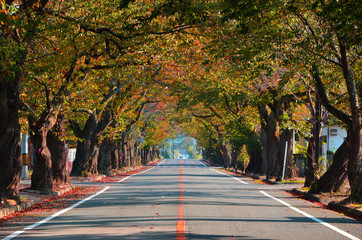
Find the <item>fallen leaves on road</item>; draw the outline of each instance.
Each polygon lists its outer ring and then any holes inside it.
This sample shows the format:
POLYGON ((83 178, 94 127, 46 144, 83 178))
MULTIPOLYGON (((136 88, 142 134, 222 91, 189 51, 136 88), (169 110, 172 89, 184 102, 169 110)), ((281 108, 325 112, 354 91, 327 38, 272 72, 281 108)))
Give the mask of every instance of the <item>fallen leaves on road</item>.
POLYGON ((21 211, 16 212, 12 214, 8 215, 0 220, 0 227, 5 222, 11 221, 12 222, 20 222, 24 216, 37 216, 44 213, 65 208, 71 205, 75 201, 86 197, 100 190, 103 187, 76 187, 76 188, 58 197, 50 196, 43 196, 38 203, 35 204, 31 207, 21 211))
MULTIPOLYGON (((139 173, 141 171, 149 169, 149 167, 145 166, 147 167, 144 167, 128 171, 129 172, 124 172, 108 176, 102 178, 97 180, 93 180, 93 182, 97 182, 110 183, 117 182, 123 179, 128 176, 139 173)), ((128 182, 128 180, 127 180, 123 182, 128 182)))

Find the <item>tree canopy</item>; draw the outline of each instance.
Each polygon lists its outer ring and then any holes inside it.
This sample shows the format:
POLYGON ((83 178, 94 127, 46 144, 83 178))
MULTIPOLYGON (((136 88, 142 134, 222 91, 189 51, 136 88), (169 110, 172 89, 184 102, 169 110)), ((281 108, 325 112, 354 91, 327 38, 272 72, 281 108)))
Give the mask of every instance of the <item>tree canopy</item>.
POLYGON ((7 172, 0 180, 1 199, 18 196, 18 182, 21 167, 19 145, 21 130, 30 134, 36 156, 32 178, 32 188, 47 191, 52 188, 55 156, 52 152, 54 142, 47 139, 54 134, 60 141, 77 147, 77 157, 71 174, 83 176, 139 163, 138 158, 150 159, 158 154, 159 147, 165 146, 165 140, 182 133, 195 138, 203 149, 204 156, 227 167, 266 174, 267 178, 293 177, 292 143, 295 132, 309 140, 307 169, 312 176, 307 180, 312 192, 338 191, 347 177, 352 188, 350 200, 361 201, 362 194, 361 133, 361 22, 359 1, 292 1, 284 0, 262 1, 236 0, 212 1, 186 0, 168 1, 129 0, 115 1, 0 1, 0 114, 5 117, 0 118, 0 168, 7 172), (321 177, 316 175, 315 163, 319 160, 318 151, 320 128, 332 120, 348 129, 348 135, 327 172, 321 177), (284 152, 287 157, 287 171, 281 169, 284 152))

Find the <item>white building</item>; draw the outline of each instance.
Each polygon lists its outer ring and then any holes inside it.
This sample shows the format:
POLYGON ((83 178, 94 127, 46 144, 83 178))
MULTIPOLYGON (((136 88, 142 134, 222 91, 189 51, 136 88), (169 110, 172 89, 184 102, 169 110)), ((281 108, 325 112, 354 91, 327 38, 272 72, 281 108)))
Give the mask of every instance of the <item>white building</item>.
POLYGON ((322 145, 322 151, 323 155, 326 155, 328 151, 329 152, 335 153, 338 148, 342 145, 344 141, 347 136, 347 132, 346 129, 345 129, 340 126, 327 126, 323 128, 322 127, 321 138, 322 140, 325 144, 322 145))
POLYGON ((73 162, 75 159, 76 153, 76 149, 68 149, 68 162, 73 162))

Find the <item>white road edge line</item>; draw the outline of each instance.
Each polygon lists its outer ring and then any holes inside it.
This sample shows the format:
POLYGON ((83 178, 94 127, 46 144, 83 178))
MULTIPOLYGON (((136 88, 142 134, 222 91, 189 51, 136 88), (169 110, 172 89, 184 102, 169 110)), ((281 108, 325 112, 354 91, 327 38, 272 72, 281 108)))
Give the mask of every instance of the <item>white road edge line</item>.
POLYGON ((129 178, 130 178, 137 175, 142 174, 151 170, 155 168, 156 167, 152 167, 152 168, 145 170, 145 171, 130 175, 118 181, 118 183, 122 182, 128 179, 129 178))
POLYGON ((294 207, 288 203, 274 197, 263 191, 260 191, 262 194, 272 199, 281 203, 291 209, 313 220, 335 231, 341 234, 350 239, 356 240, 360 240, 359 238, 352 235, 336 227, 317 218, 299 209, 294 207))
POLYGON ((199 160, 197 161, 205 167, 206 167, 208 166, 199 160))
POLYGON ((241 180, 235 177, 222 172, 218 171, 214 169, 210 168, 212 170, 220 174, 225 175, 234 179, 238 181, 243 184, 248 185, 248 183, 241 180))
POLYGON ((166 159, 161 162, 156 165, 158 166, 162 164, 166 161, 166 159))
POLYGON ((38 222, 24 228, 23 230, 17 231, 6 237, 1 240, 7 240, 12 239, 19 235, 23 233, 27 230, 30 230, 43 224, 64 213, 76 207, 93 198, 101 194, 106 191, 111 187, 107 186, 100 191, 76 203, 71 206, 56 213, 38 222))

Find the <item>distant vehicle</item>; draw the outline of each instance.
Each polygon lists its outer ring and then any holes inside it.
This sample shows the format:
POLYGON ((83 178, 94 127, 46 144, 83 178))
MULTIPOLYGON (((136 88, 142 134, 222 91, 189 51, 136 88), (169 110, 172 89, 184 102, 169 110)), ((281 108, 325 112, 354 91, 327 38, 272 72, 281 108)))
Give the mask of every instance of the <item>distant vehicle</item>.
POLYGON ((181 154, 180 156, 179 154, 178 159, 184 159, 184 158, 181 154))

